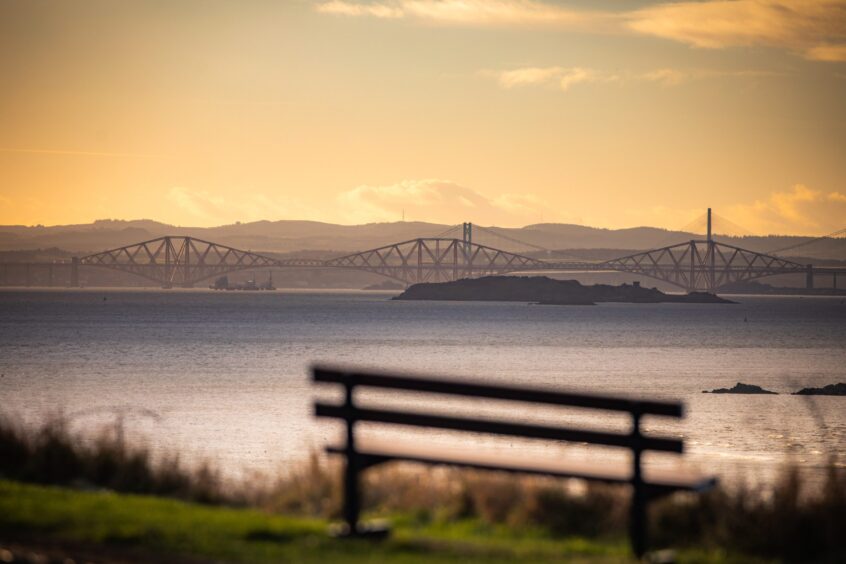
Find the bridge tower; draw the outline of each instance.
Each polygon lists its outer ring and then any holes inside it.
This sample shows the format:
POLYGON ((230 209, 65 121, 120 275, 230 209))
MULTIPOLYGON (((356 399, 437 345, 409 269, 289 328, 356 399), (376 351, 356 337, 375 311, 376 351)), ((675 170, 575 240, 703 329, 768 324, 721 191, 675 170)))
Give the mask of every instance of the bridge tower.
POLYGON ((165 261, 164 264, 164 274, 162 284, 162 288, 169 289, 172 287, 172 257, 173 251, 171 237, 165 235, 164 240, 165 261))
POLYGON ((708 270, 707 288, 709 292, 714 293, 716 289, 715 262, 715 245, 712 236, 712 211, 710 207, 707 210, 707 238, 708 270))
POLYGON ((463 225, 463 243, 464 263, 468 277, 472 271, 472 223, 466 221, 463 225))
POLYGON ((468 247, 472 244, 472 223, 467 222, 463 224, 463 240, 464 244, 468 247))

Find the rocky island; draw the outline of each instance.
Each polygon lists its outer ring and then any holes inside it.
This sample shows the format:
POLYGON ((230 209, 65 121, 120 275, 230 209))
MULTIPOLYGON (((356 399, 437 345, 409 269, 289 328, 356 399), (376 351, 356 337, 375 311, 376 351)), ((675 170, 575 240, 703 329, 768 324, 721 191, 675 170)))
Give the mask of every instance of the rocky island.
POLYGON ((779 393, 763 389, 759 386, 755 385, 746 384, 738 382, 733 388, 720 388, 710 391, 703 391, 703 393, 724 394, 771 394, 776 395, 779 393))
POLYGON ((846 396, 846 383, 839 383, 835 384, 830 384, 820 388, 804 388, 793 394, 795 395, 818 395, 841 396, 846 396))
POLYGON ((508 276, 491 276, 474 279, 463 279, 451 282, 435 283, 420 283, 411 286, 393 300, 404 300, 492 301, 511 301, 555 305, 594 305, 600 302, 653 303, 735 303, 710 293, 698 292, 683 295, 667 294, 654 288, 650 289, 642 287, 638 283, 615 286, 601 284, 586 286, 575 280, 558 280, 543 276, 528 277, 508 276))

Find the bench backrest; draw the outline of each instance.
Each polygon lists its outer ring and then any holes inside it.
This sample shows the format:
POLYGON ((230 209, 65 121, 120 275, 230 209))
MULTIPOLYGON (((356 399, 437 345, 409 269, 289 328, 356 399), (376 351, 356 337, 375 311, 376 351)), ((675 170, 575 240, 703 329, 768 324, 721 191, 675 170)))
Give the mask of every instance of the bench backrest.
POLYGON ((465 382, 438 378, 402 376, 318 366, 312 369, 314 382, 341 384, 346 391, 343 404, 315 402, 315 415, 346 420, 348 427, 348 439, 352 439, 352 427, 356 421, 363 421, 484 433, 585 443, 617 447, 625 447, 634 451, 639 459, 639 453, 646 450, 682 453, 684 443, 677 438, 645 436, 641 433, 640 420, 643 415, 652 415, 679 418, 683 417, 683 406, 677 402, 640 400, 622 397, 565 392, 533 388, 465 382), (354 390, 360 387, 378 388, 536 403, 630 413, 633 424, 630 433, 581 429, 567 427, 444 415, 405 410, 366 408, 355 406, 354 390))

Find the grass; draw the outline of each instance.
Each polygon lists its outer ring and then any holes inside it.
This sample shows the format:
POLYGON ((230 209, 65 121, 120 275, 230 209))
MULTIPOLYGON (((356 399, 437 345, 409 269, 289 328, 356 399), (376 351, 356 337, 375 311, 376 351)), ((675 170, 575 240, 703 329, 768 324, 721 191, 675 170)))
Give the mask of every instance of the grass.
POLYGON ((125 443, 120 423, 116 423, 114 428, 104 428, 91 440, 86 440, 83 436, 71 433, 68 420, 60 416, 52 418, 39 427, 28 427, 0 414, 0 477, 29 482, 64 485, 85 484, 125 492, 161 495, 208 503, 216 503, 242 501, 228 494, 217 471, 209 466, 189 467, 181 463, 178 454, 165 454, 155 461, 146 447, 125 443))
MULTIPOLYGON (((375 556, 401 561, 556 561, 615 562, 626 560, 629 491, 624 487, 588 483, 574 489, 568 481, 455 469, 388 465, 370 470, 363 476, 363 504, 372 515, 391 516, 396 528, 391 540, 380 544, 332 541, 325 534, 327 522, 340 516, 342 493, 339 463, 315 456, 276 475, 240 484, 226 483, 212 466, 187 467, 172 453, 154 457, 144 446, 125 443, 120 427, 105 429, 92 440, 68 430, 67 420, 59 418, 32 429, 0 416, 0 481, 0 541, 9 540, 8 531, 40 542, 47 539, 193 555, 207 559, 253 561, 367 561, 375 556)), ((822 487, 811 487, 795 468, 787 468, 779 480, 767 486, 718 488, 704 495, 679 494, 653 504, 650 512, 650 546, 683 547, 687 560, 712 562, 721 549, 736 554, 796 562, 846 562, 846 472, 832 465, 822 487)))
MULTIPOLYGON (((410 518, 396 518, 392 536, 386 541, 340 540, 328 537, 326 520, 273 515, 252 509, 220 507, 149 496, 86 491, 0 480, 0 540, 57 544, 69 546, 96 546, 114 556, 133 554, 141 560, 171 560, 231 562, 331 562, 348 563, 369 562, 426 563, 568 562, 607 563, 630 562, 625 542, 599 542, 576 538, 554 539, 539 531, 518 532, 472 520, 421 526, 410 518)), ((749 562, 748 558, 730 558, 718 552, 685 551, 679 554, 679 562, 749 562)))

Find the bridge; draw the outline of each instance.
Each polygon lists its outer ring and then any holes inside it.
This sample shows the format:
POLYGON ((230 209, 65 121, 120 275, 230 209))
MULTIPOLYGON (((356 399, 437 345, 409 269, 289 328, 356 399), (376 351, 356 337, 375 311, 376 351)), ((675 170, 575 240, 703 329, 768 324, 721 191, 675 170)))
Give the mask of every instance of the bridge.
POLYGON ((417 238, 329 259, 280 259, 188 236, 166 236, 73 259, 70 264, 70 285, 78 287, 80 267, 104 268, 140 276, 164 287, 192 287, 198 283, 236 271, 264 268, 337 268, 371 272, 403 283, 440 282, 498 274, 614 271, 631 273, 663 281, 689 292, 696 291, 715 292, 731 284, 782 274, 805 274, 807 288, 813 288, 814 275, 831 274, 835 277, 840 273, 846 274, 846 268, 827 268, 801 264, 773 255, 753 251, 715 241, 711 233, 711 216, 709 208, 707 237, 598 262, 546 260, 482 245, 473 241, 473 225, 465 222, 461 239, 439 237, 417 238))

